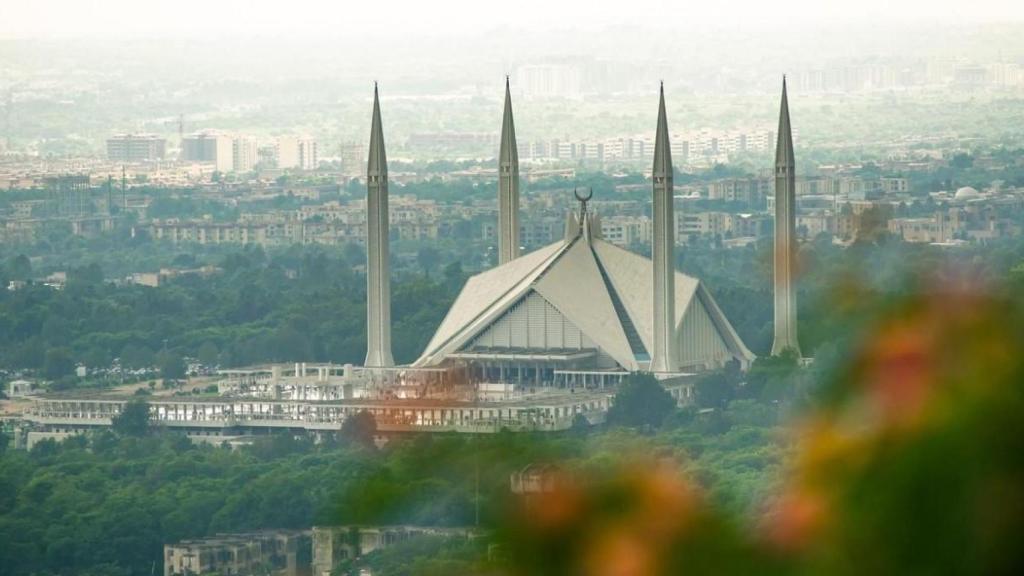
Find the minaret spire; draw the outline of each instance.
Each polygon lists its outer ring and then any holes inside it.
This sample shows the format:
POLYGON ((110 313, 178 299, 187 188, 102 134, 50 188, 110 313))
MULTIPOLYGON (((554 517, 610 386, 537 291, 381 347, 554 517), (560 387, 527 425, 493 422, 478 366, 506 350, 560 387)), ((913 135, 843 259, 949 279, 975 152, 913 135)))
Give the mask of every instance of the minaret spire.
POLYGON ((783 76, 783 83, 776 151, 775 174, 774 285, 774 339, 771 354, 777 355, 790 348, 799 356, 800 350, 797 332, 797 315, 796 292, 794 284, 794 271, 796 255, 795 196, 795 163, 786 82, 783 76))
POLYGON ((365 365, 371 367, 388 367, 394 365, 391 344, 390 313, 390 287, 388 189, 387 164, 377 86, 375 81, 367 175, 367 354, 365 365))
POLYGON ((651 372, 670 372, 678 370, 675 331, 674 194, 672 160, 665 105, 663 82, 661 86, 652 173, 653 185, 653 238, 654 292, 653 297, 654 323, 653 348, 650 368, 651 372))
POLYGON ((500 265, 519 257, 519 165, 509 84, 509 80, 506 75, 506 84, 503 119, 500 142, 499 161, 499 201, 498 252, 500 265))

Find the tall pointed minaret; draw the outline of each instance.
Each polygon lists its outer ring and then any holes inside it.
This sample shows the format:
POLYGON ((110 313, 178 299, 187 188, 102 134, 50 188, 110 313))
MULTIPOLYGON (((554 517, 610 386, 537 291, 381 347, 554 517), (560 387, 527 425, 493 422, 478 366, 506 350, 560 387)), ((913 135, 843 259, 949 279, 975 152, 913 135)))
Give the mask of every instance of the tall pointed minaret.
POLYGON ((794 271, 796 251, 796 238, 795 163, 786 84, 784 76, 777 141, 775 171, 774 282, 774 339, 771 354, 777 355, 790 348, 799 356, 800 351, 797 333, 797 322, 796 293, 794 283, 794 271))
POLYGON ((650 368, 651 372, 672 372, 678 369, 675 338, 674 239, 674 202, 673 171, 664 96, 664 89, 661 85, 652 174, 653 184, 653 242, 654 288, 653 300, 654 322, 653 348, 650 368))
POLYGON ((519 174, 518 156, 508 77, 506 77, 506 87, 499 156, 499 209, 498 246, 499 266, 517 258, 519 254, 519 174))
POLYGON ((377 88, 375 83, 367 175, 367 352, 365 367, 388 367, 394 365, 391 344, 390 313, 388 186, 387 164, 377 88))

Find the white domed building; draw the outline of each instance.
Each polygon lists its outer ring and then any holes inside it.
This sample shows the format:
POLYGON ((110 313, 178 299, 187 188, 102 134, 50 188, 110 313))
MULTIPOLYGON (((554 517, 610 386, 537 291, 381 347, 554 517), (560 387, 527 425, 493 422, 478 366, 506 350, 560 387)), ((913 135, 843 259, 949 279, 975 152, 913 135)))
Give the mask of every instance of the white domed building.
POLYGON ((969 186, 959 188, 955 193, 954 199, 958 201, 967 202, 976 199, 981 198, 982 194, 976 189, 969 186))

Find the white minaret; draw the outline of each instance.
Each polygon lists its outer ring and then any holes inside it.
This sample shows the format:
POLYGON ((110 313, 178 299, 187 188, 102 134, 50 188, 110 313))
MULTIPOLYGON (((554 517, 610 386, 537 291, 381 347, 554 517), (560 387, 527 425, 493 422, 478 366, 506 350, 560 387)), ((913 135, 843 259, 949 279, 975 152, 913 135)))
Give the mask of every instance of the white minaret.
POLYGON ((499 156, 499 189, 498 264, 504 264, 519 257, 519 170, 517 148, 508 78, 506 76, 506 87, 499 156))
POLYGON ((652 174, 653 184, 653 242, 654 288, 653 300, 654 322, 653 348, 650 368, 651 372, 672 372, 678 369, 675 332, 674 245, 674 200, 673 171, 664 96, 664 89, 661 85, 652 174))
POLYGON ((389 367, 394 365, 391 346, 390 312, 388 188, 387 165, 377 87, 375 83, 367 175, 367 352, 365 367, 389 367))
POLYGON ((771 354, 777 355, 790 348, 800 357, 800 349, 797 334, 797 314, 796 293, 794 285, 794 270, 796 250, 795 202, 795 165, 791 127, 785 78, 784 77, 777 142, 775 168, 774 282, 774 339, 771 354))

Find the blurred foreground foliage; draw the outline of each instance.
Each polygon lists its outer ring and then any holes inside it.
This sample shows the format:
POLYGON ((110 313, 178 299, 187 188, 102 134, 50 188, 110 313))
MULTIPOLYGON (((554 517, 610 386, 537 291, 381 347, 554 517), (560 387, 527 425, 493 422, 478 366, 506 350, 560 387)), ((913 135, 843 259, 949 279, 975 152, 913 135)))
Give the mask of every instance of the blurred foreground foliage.
MULTIPOLYGON (((868 337, 857 340, 831 367, 819 367, 820 385, 788 432, 793 449, 780 482, 756 510, 737 513, 706 492, 698 474, 685 461, 655 450, 629 452, 605 475, 580 474, 551 491, 523 500, 500 532, 506 573, 629 575, 680 574, 1024 574, 1024 418, 1024 322, 1018 293, 979 284, 961 271, 937 277, 928 291, 894 300, 863 321, 868 337)), ((700 400, 721 403, 717 397, 700 400)))
MULTIPOLYGON (((555 435, 500 433, 492 436, 426 435, 395 441, 380 449, 367 447, 362 434, 355 432, 316 444, 307 439, 278 434, 258 439, 254 445, 233 450, 224 446, 194 445, 181 435, 159 428, 124 427, 120 433, 106 431, 61 442, 41 441, 30 451, 7 450, 0 455, 0 561, 4 575, 88 573, 108 575, 149 573, 155 562, 159 572, 163 544, 207 535, 272 528, 307 528, 313 525, 360 525, 405 524, 448 526, 474 526, 478 510, 483 531, 500 524, 514 502, 509 495, 509 476, 532 462, 562 462, 598 476, 614 470, 623 455, 655 449, 686 461, 697 480, 726 509, 742 512, 766 495, 780 468, 786 439, 779 435, 774 409, 752 401, 737 401, 721 413, 713 426, 692 411, 674 413, 658 430, 646 432, 625 428, 574 430, 555 435)), ((461 544, 446 542, 399 547, 366 560, 382 574, 444 574, 437 566, 462 574, 490 564, 486 560, 487 543, 461 544)))

